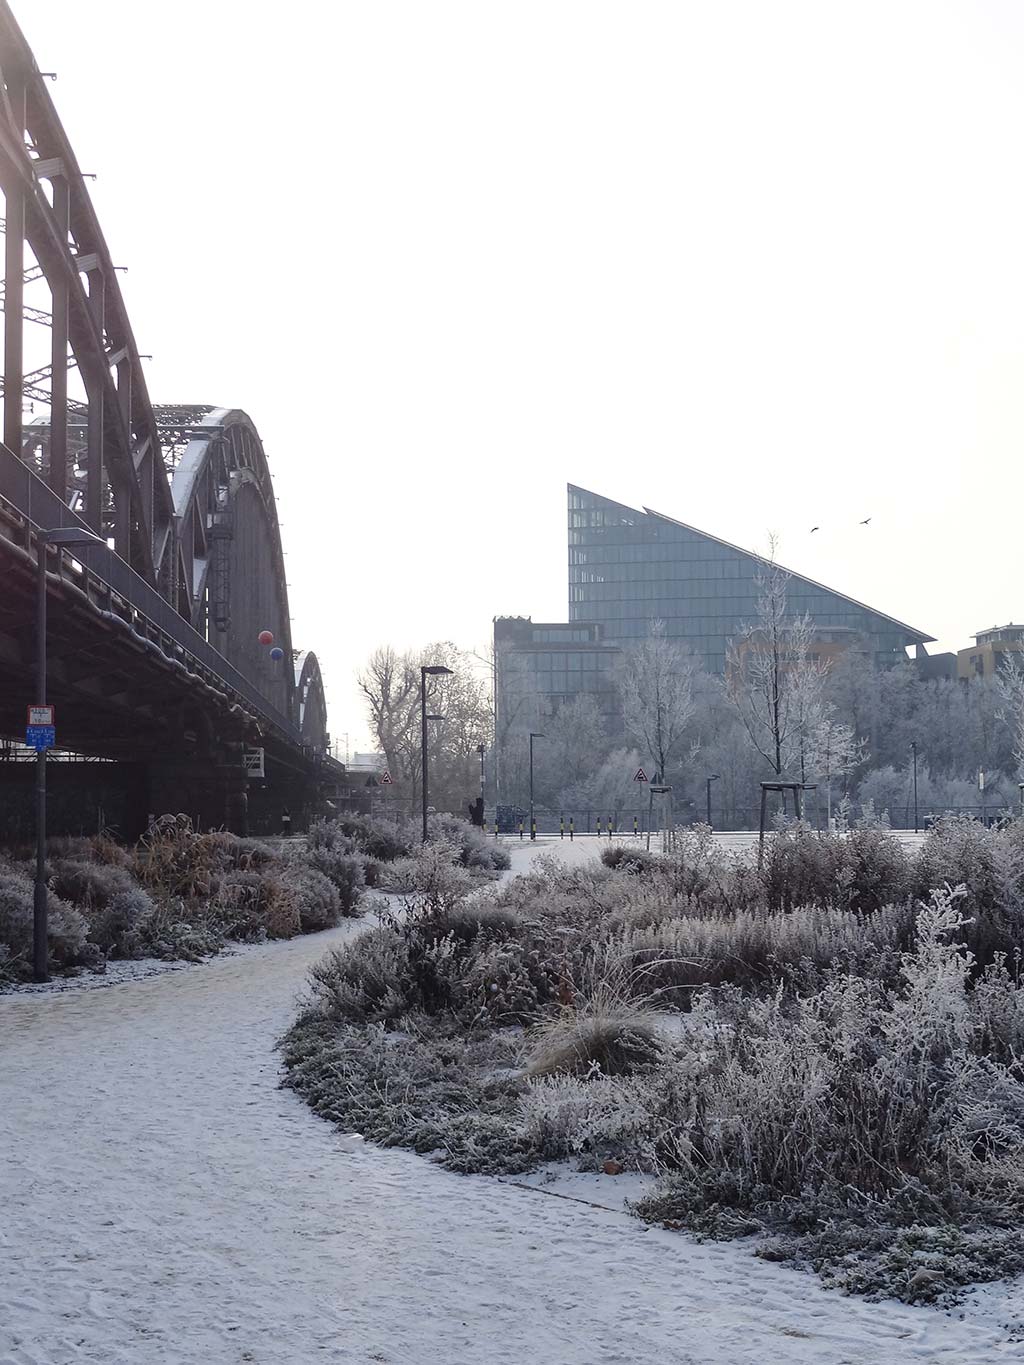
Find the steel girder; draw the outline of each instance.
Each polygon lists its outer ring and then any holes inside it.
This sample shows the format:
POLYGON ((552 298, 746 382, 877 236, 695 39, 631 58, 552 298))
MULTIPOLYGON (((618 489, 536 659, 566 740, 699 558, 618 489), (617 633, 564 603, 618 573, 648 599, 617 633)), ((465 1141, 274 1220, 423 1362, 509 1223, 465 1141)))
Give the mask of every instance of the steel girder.
POLYGON ((56 495, 113 544, 116 554, 300 729, 283 557, 276 508, 265 453, 253 423, 243 412, 200 405, 153 408, 116 273, 80 169, 34 59, 6 0, 0 0, 0 188, 5 196, 3 426, 4 445, 38 469, 56 495), (26 321, 51 327, 51 363, 25 373, 23 332, 26 321), (43 279, 51 294, 50 311, 24 305, 24 286, 43 279), (259 629, 271 629, 284 653, 280 668, 270 669, 267 651, 255 644, 259 629), (23 426, 23 400, 29 396, 49 402, 49 419, 23 426), (67 375, 77 366, 88 404, 69 401, 67 375))

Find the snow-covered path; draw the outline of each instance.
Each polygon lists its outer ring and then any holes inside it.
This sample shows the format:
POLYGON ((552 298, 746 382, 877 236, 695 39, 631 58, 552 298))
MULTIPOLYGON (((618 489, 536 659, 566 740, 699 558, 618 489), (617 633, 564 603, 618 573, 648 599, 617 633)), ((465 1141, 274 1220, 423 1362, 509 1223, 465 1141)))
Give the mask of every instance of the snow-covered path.
POLYGON ((826 1293, 810 1278, 758 1261, 736 1246, 695 1246, 681 1235, 645 1228, 628 1217, 479 1178, 456 1177, 409 1153, 380 1151, 341 1137, 279 1086, 273 1043, 289 1024, 308 964, 360 927, 345 927, 112 989, 0 997, 0 1361, 5 1365, 235 1365, 301 1365, 319 1361, 424 1365, 658 1365, 810 1362, 820 1365, 1006 1361, 1022 1349, 988 1326, 894 1305, 871 1305, 826 1293))

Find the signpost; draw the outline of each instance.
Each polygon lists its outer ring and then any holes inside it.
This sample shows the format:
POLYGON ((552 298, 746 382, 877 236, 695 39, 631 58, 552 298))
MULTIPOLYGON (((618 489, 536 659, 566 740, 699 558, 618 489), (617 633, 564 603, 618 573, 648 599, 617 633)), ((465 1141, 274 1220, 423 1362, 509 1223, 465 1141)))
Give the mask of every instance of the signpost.
POLYGON ((40 752, 56 747, 55 728, 51 725, 28 725, 26 729, 26 745, 40 752))
POLYGON ((53 727, 55 722, 53 705, 28 705, 27 710, 27 726, 36 727, 40 726, 53 727))
POLYGON ((643 768, 641 766, 637 771, 633 779, 636 782, 647 783, 648 779, 643 768))
POLYGON ((388 770, 385 770, 381 775, 379 779, 379 785, 393 785, 393 780, 388 770))
POLYGON ((650 848, 651 827, 653 816, 653 798, 654 794, 664 795, 672 791, 671 786, 662 784, 651 784, 649 787, 649 802, 648 825, 646 845, 648 852, 650 848))

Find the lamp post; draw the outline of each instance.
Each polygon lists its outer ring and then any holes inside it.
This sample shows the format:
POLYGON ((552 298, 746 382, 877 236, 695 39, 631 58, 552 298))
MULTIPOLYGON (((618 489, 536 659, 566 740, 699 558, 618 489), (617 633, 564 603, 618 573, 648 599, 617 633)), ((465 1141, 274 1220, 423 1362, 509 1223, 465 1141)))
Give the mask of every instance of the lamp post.
POLYGON ((530 839, 535 841, 536 835, 534 813, 534 739, 547 737, 542 733, 538 732, 529 732, 529 779, 530 801, 530 839))
POLYGON ((480 797, 483 798, 485 793, 485 768, 484 764, 485 746, 482 742, 477 745, 477 750, 480 760, 480 797))
MULTIPOLYGON (((46 774, 46 749, 41 747, 37 752, 36 783, 36 863, 34 888, 33 939, 33 977, 36 982, 48 981, 48 903, 45 873, 47 805, 46 774)), ((36 684, 37 706, 46 707, 47 664, 46 547, 105 545, 100 537, 82 528, 69 527, 37 531, 37 589, 36 634, 37 656, 36 684)))
POLYGON ((706 811, 707 823, 710 829, 712 827, 711 804, 711 785, 713 781, 721 779, 719 774, 713 774, 706 777, 706 811))
POLYGON ((910 746, 912 751, 913 771, 914 822, 914 831, 916 835, 919 831, 918 787, 917 762, 917 741, 912 741, 910 746))
POLYGON ((454 671, 442 665, 421 665, 421 766, 422 788, 422 840, 426 843, 428 836, 428 773, 427 728, 428 719, 436 719, 436 717, 428 717, 426 709, 426 676, 449 675, 454 671))

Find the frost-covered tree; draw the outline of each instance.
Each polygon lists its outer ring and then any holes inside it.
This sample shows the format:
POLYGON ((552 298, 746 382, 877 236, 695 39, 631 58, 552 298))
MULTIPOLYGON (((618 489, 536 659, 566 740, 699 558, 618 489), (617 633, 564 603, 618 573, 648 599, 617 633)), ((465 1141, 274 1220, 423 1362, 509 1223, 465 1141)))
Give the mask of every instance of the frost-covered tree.
POLYGON ((729 643, 726 676, 727 694, 754 750, 764 759, 774 774, 780 778, 788 773, 801 780, 812 735, 821 718, 821 697, 828 665, 815 657, 811 649, 814 627, 809 615, 791 616, 787 601, 789 575, 774 562, 774 543, 771 558, 765 561, 757 577, 758 598, 755 620, 745 624, 729 643))
POLYGON ((817 723, 810 735, 806 756, 809 773, 825 783, 827 819, 830 825, 832 814, 832 784, 834 779, 849 774, 863 761, 864 747, 854 734, 852 727, 838 720, 831 705, 826 704, 821 707, 817 723))
POLYGON ((653 765, 656 775, 664 780, 673 764, 679 761, 695 712, 695 690, 696 662, 683 645, 666 637, 664 621, 651 621, 649 636, 626 655, 620 682, 620 692, 625 730, 638 749, 653 765))
POLYGON ((637 769, 644 760, 636 749, 616 748, 589 775, 569 785, 560 793, 559 804, 562 810, 579 816, 588 810, 600 818, 611 817, 617 825, 623 812, 640 808, 646 799, 642 786, 634 781, 637 769))
POLYGON ((1001 717, 1006 723, 1011 739, 1017 776, 1024 780, 1024 655, 1007 652, 996 678, 996 690, 1002 702, 1001 717))

